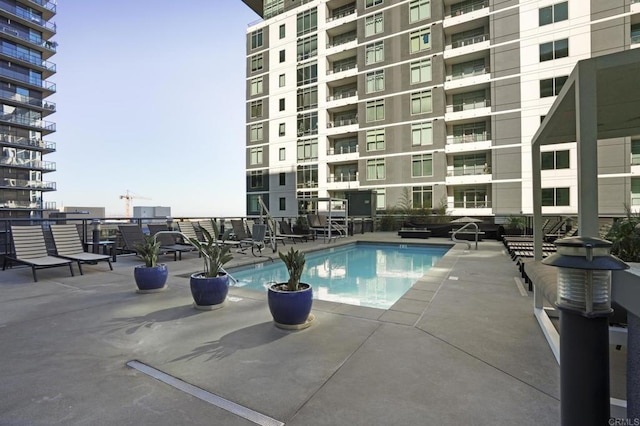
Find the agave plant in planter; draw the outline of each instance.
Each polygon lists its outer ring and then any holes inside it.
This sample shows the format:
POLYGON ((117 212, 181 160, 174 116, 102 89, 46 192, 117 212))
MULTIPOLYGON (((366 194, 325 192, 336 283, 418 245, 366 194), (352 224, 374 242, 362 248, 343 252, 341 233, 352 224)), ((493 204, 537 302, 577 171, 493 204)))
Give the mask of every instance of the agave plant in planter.
POLYGON ((168 270, 166 264, 158 264, 157 262, 160 249, 160 244, 153 236, 145 235, 142 241, 133 245, 137 256, 144 261, 144 265, 139 265, 134 268, 134 278, 138 288, 137 293, 149 293, 161 291, 166 289, 166 283, 168 275, 168 270))
POLYGON ((190 243, 195 246, 204 261, 204 271, 192 274, 190 278, 190 285, 191 291, 194 301, 194 308, 202 310, 210 310, 217 309, 223 306, 227 296, 229 287, 229 278, 227 274, 223 269, 223 265, 232 259, 230 252, 230 247, 218 243, 218 236, 217 225, 212 220, 213 226, 213 235, 202 227, 202 231, 205 241, 200 241, 194 238, 189 238, 190 243))
POLYGON ((276 326, 285 329, 302 329, 310 326, 314 318, 310 313, 312 305, 312 288, 309 284, 299 282, 306 262, 304 253, 298 251, 291 248, 288 252, 284 253, 280 252, 279 256, 284 263, 289 273, 289 282, 272 284, 268 289, 268 304, 276 326))

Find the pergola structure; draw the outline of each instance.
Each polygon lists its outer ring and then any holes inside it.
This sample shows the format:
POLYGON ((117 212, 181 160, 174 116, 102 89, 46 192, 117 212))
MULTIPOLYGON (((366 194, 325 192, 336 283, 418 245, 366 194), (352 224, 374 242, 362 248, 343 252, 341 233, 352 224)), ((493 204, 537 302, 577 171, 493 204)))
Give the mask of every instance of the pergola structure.
MULTIPOLYGON (((542 227, 540 146, 549 144, 577 142, 578 229, 581 237, 598 237, 598 140, 640 135, 640 48, 625 51, 579 61, 575 67, 539 128, 531 141, 532 161, 534 252, 536 261, 542 260, 542 227)), ((629 339, 640 339, 640 285, 628 278, 617 280, 615 274, 612 289, 613 299, 628 310, 629 316, 629 339)), ((534 295, 535 314, 557 358, 559 337, 543 309, 543 295, 536 291, 534 295)), ((628 359, 628 367, 638 364, 640 355, 635 354, 636 359, 628 359)), ((638 388, 638 379, 634 383, 627 383, 628 388, 638 388)))

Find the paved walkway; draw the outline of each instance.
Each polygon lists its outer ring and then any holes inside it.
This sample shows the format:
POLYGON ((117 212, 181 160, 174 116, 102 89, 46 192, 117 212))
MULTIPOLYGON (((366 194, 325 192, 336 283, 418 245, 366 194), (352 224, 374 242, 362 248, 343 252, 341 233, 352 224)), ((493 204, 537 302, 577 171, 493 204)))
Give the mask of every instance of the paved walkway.
MULTIPOLYGON (((30 270, 21 267, 0 273, 0 424, 19 425, 147 425, 205 424, 230 425, 275 424, 299 425, 554 425, 559 423, 559 369, 532 314, 532 297, 517 286, 517 269, 499 242, 485 241, 476 252, 459 243, 389 311, 318 301, 314 302, 315 323, 305 331, 287 332, 274 328, 263 293, 232 287, 228 304, 221 310, 206 312, 193 310, 186 274, 202 268, 196 255, 185 255, 183 261, 174 262, 167 257, 170 273, 167 292, 143 295, 135 294, 132 266, 140 262, 133 257, 120 257, 111 272, 106 265, 86 266, 84 276, 70 277, 64 267, 39 271, 39 283, 32 282, 30 270), (134 359, 176 379, 195 386, 196 397, 126 365, 134 359), (238 410, 245 418, 226 410, 238 410)), ((390 232, 355 236, 338 243, 372 239, 406 243, 441 242, 445 240, 401 240, 390 232)), ((295 245, 308 251, 327 245, 320 242, 295 245)), ((232 264, 252 262, 254 257, 237 255, 232 264)))

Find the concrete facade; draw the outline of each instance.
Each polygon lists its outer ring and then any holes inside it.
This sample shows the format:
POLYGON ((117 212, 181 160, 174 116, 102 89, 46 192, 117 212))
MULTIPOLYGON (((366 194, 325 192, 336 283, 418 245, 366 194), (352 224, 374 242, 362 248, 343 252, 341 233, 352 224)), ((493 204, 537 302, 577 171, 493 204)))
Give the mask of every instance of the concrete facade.
MULTIPOLYGON (((257 198, 262 197, 274 216, 298 216, 298 197, 344 197, 345 191, 377 190, 377 207, 382 210, 396 206, 408 189, 414 207, 437 208, 444 205, 452 215, 503 216, 532 213, 531 139, 578 60, 640 46, 640 3, 632 0, 504 1, 367 0, 360 2, 340 0, 317 0, 304 2, 245 2, 265 18, 247 29, 247 215, 259 213, 257 198)), ((600 213, 621 216, 625 205, 640 205, 640 137, 600 141, 606 148, 599 151, 600 213)), ((577 214, 576 143, 545 145, 542 155, 543 214, 553 215, 577 214)))

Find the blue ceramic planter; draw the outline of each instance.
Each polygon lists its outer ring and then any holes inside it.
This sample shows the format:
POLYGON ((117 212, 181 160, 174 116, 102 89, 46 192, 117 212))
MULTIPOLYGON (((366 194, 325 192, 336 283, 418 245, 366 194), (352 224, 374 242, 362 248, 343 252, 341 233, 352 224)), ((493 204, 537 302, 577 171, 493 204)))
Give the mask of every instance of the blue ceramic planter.
POLYGON ((268 305, 275 323, 279 327, 289 329, 298 329, 307 327, 311 323, 312 315, 310 315, 312 304, 312 300, 313 293, 312 288, 309 284, 301 283, 302 290, 292 292, 279 290, 277 289, 280 284, 275 284, 269 287, 268 292, 268 305))
POLYGON ((209 278, 201 277, 201 273, 196 273, 191 275, 190 280, 190 286, 195 305, 196 308, 206 310, 214 309, 222 307, 228 293, 229 287, 228 283, 229 279, 227 275, 223 274, 216 277, 209 278))
POLYGON ((139 293, 148 293, 163 290, 168 277, 168 270, 166 264, 159 264, 154 267, 147 267, 143 265, 136 266, 134 269, 134 277, 139 293))

